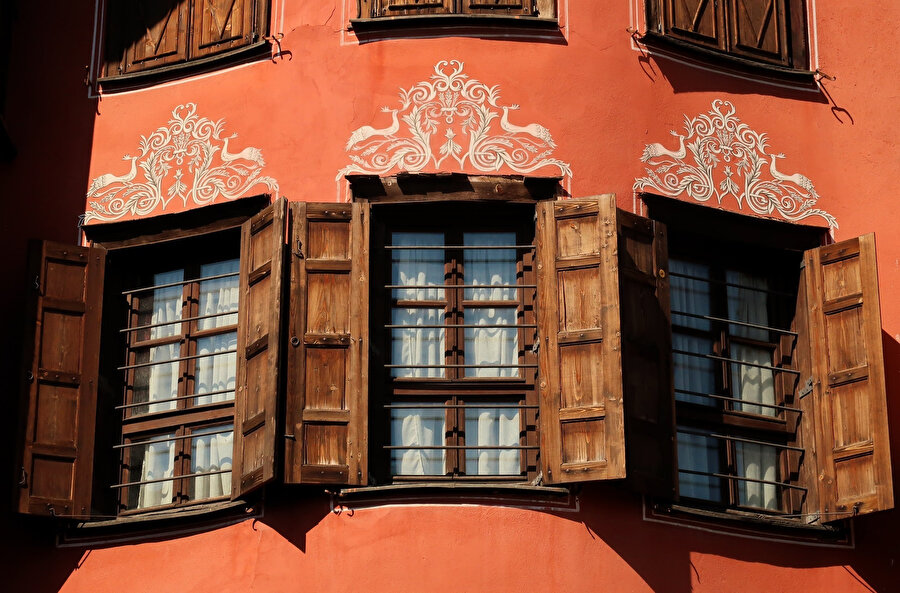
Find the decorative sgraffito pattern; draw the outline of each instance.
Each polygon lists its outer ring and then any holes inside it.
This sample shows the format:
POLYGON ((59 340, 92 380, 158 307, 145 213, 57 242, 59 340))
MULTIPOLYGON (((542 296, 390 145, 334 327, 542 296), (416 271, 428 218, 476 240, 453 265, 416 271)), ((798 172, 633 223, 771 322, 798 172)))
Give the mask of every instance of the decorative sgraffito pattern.
POLYGON ((677 149, 669 150, 659 143, 650 144, 645 147, 641 160, 652 166, 644 168, 648 176, 635 179, 633 189, 674 197, 685 194, 699 203, 715 198, 718 204, 731 195, 742 210, 745 203, 755 214, 770 215, 776 212, 786 220, 797 221, 811 217, 822 217, 833 229, 838 227, 836 219, 830 214, 814 207, 819 197, 812 182, 801 173, 785 174, 777 170, 777 159, 784 158, 784 154, 766 152, 768 147, 766 134, 756 132, 734 115, 736 110, 730 101, 714 100, 710 111, 691 119, 685 115, 685 135, 669 132, 680 140, 677 149))
POLYGON ((429 80, 420 82, 408 89, 400 88, 400 108, 383 107, 382 112, 390 114, 390 125, 380 128, 367 125, 354 130, 345 146, 352 163, 340 170, 337 179, 352 173, 384 175, 390 172, 420 172, 426 170, 438 171, 443 166, 463 171, 469 168, 482 172, 496 172, 505 168, 521 175, 547 168, 554 174, 572 176, 569 164, 551 156, 556 146, 549 131, 538 123, 519 125, 511 122, 519 105, 499 106, 499 85, 489 87, 463 73, 463 61, 438 61, 429 80))
POLYGON ((94 179, 87 192, 88 210, 83 216, 83 223, 116 220, 126 215, 144 216, 158 210, 163 212, 174 198, 180 199, 183 205, 207 205, 219 199, 232 200, 242 197, 250 188, 262 184, 272 191, 277 191, 278 185, 275 179, 261 175, 265 164, 260 149, 249 146, 232 153, 228 144, 238 136, 234 134, 222 138, 225 119, 214 121, 196 115, 196 104, 188 103, 176 107, 169 122, 148 136, 141 136, 138 156, 126 155, 122 159, 130 162, 130 170, 122 175, 107 173, 94 179))

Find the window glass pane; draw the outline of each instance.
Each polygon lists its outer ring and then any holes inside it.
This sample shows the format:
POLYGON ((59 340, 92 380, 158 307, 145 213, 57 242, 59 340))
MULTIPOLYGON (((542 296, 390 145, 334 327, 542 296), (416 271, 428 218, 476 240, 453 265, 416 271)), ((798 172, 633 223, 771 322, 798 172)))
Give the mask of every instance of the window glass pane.
MULTIPOLYGON (((173 480, 153 481, 173 476, 174 470, 176 441, 172 441, 135 445, 124 450, 126 458, 124 482, 139 482, 154 481, 150 483, 128 487, 126 507, 131 510, 171 504, 173 500, 173 480)), ((167 433, 155 435, 144 440, 159 440, 173 438, 175 433, 167 433)))
MULTIPOLYGON (((415 309, 392 309, 392 325, 411 326, 408 328, 395 328, 391 330, 391 364, 408 365, 440 365, 445 363, 445 330, 441 328, 415 328, 421 325, 442 325, 444 318, 444 310, 433 308, 419 308, 415 309)), ((444 368, 391 368, 391 375, 395 377, 444 377, 444 368)))
MULTIPOLYGON (((464 284, 469 285, 485 286, 485 288, 469 288, 464 290, 466 300, 516 300, 518 290, 513 288, 486 288, 490 286, 516 285, 517 255, 515 249, 465 249, 464 254, 464 284)), ((496 246, 515 245, 517 235, 511 232, 499 233, 464 233, 464 245, 485 246, 496 246)))
POLYGON ((225 353, 196 359, 195 378, 195 392, 199 394, 210 393, 210 395, 198 397, 194 400, 194 405, 200 405, 234 399, 236 364, 236 346, 237 336, 236 332, 228 332, 223 334, 197 339, 197 355, 203 355, 221 352, 225 353))
MULTIPOLYGON (((182 316, 182 296, 183 286, 179 285, 134 293, 137 301, 138 317, 135 327, 149 325, 166 324, 144 330, 136 331, 133 339, 139 341, 169 337, 181 334, 181 326, 177 323, 168 323, 180 320, 182 316)), ((181 282, 185 276, 182 269, 155 274, 152 281, 154 286, 181 282)))
POLYGON ((688 470, 692 472, 715 473, 721 473, 720 452, 720 444, 717 439, 703 435, 686 433, 679 430, 677 434, 677 449, 679 472, 678 480, 680 496, 706 500, 720 502, 725 491, 725 486, 722 479, 711 476, 688 473, 682 470, 688 470))
POLYGON ((706 280, 710 278, 710 266, 703 264, 680 260, 673 258, 669 260, 670 278, 670 295, 673 325, 704 331, 711 331, 711 323, 707 320, 677 314, 681 312, 697 315, 711 315, 711 284, 706 280))
MULTIPOLYGON (((675 353, 673 357, 674 386, 677 400, 710 406, 717 406, 717 400, 699 394, 716 394, 715 372, 716 364, 713 360, 699 356, 675 353)), ((709 354, 713 352, 714 343, 710 338, 673 333, 673 349, 683 351, 702 354, 709 354)))
POLYGON ((160 412, 175 409, 177 402, 173 401, 166 401, 176 397, 178 392, 179 363, 176 359, 180 357, 180 344, 176 343, 136 350, 134 360, 135 364, 154 363, 161 363, 134 369, 134 378, 132 386, 132 403, 155 402, 147 406, 137 406, 131 409, 131 415, 137 415, 160 412), (174 362, 164 362, 170 360, 174 362))
MULTIPOLYGON (((777 481, 777 451, 776 447, 751 443, 736 442, 736 451, 737 471, 739 476, 758 480, 777 481)), ((739 501, 741 505, 774 510, 779 509, 778 488, 775 484, 765 484, 757 482, 738 481, 739 501)))
MULTIPOLYGON (((489 327, 496 325, 516 326, 516 308, 469 308, 464 311, 465 324, 485 327, 465 328, 465 365, 513 365, 518 363, 518 332, 515 327, 503 328, 489 327)), ((519 374, 517 368, 488 367, 486 368, 465 368, 467 377, 515 377, 519 374)))
MULTIPOLYGON (((465 408, 465 441, 467 446, 516 446, 520 444, 520 424, 519 409, 502 407, 503 403, 485 403, 485 408, 465 408)), ((468 475, 519 475, 521 471, 520 450, 503 450, 484 448, 486 449, 466 449, 466 461, 465 470, 468 475)))
MULTIPOLYGON (((443 446, 445 435, 445 410, 441 408, 404 408, 402 409, 391 409, 391 445, 407 447, 422 446, 443 446)), ((442 449, 391 449, 391 474, 396 475, 445 475, 445 465, 446 451, 442 449)))
MULTIPOLYGON (((197 315, 201 317, 238 311, 239 282, 238 275, 228 277, 202 281, 200 283, 199 311, 197 315)), ((236 274, 239 270, 239 259, 201 265, 200 276, 202 278, 227 274, 236 274)), ((238 320, 236 314, 198 320, 198 329, 203 330, 237 324, 238 320)))
POLYGON ((221 471, 225 473, 213 473, 209 475, 199 476, 188 480, 188 496, 192 500, 230 496, 231 492, 231 479, 233 439, 233 425, 202 428, 192 431, 191 446, 191 474, 198 474, 221 471))
MULTIPOLYGON (((444 284, 445 280, 444 268, 445 254, 443 249, 392 249, 391 254, 392 279, 391 284, 398 285, 424 287, 444 284)), ((439 233, 392 232, 391 236, 392 246, 444 246, 444 234, 439 233)), ((446 292, 441 288, 421 288, 419 289, 393 289, 393 298, 401 300, 443 300, 446 292)))

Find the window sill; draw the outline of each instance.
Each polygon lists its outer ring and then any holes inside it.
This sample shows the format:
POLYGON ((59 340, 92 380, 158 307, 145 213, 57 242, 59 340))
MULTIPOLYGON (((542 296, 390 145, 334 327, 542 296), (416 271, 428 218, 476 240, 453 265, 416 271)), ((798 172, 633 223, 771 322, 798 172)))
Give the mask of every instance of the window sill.
POLYGON ((107 93, 130 90, 151 86, 157 84, 208 72, 258 60, 271 58, 271 47, 268 41, 261 40, 245 46, 206 57, 166 65, 146 70, 100 77, 97 81, 102 91, 107 93))
POLYGON ((462 503, 562 510, 573 510, 577 508, 577 498, 569 488, 561 487, 535 486, 530 484, 474 483, 444 482, 421 482, 414 483, 340 489, 336 494, 335 506, 346 506, 350 508, 359 508, 392 504, 457 504, 462 503))
POLYGON ((735 72, 774 82, 786 82, 805 87, 816 88, 816 71, 793 68, 759 61, 710 49, 666 36, 649 30, 638 39, 640 43, 665 55, 672 57, 686 58, 700 65, 707 66, 719 66, 722 70, 735 72))

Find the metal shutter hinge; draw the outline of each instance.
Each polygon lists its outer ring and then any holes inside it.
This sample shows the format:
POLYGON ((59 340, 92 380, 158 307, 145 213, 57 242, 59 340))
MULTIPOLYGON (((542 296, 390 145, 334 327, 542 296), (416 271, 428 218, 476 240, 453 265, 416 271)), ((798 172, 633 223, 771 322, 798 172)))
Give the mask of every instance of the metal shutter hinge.
POLYGON ((804 385, 799 389, 798 394, 799 398, 801 399, 805 397, 811 393, 813 389, 813 381, 812 377, 808 377, 804 385))

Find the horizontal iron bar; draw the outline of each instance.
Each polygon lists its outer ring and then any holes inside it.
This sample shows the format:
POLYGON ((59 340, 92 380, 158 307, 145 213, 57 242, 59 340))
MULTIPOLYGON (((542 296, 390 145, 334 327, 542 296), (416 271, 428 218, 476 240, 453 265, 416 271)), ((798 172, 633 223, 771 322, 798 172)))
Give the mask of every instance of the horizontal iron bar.
POLYGON ((129 443, 119 444, 112 447, 114 449, 120 449, 129 448, 142 445, 163 443, 186 439, 199 438, 211 435, 222 434, 233 432, 233 428, 229 429, 210 432, 194 433, 186 435, 149 440, 140 441, 136 441, 129 443))
POLYGON ((180 281, 134 289, 124 291, 120 294, 126 295, 166 288, 180 286, 193 283, 238 276, 240 272, 232 272, 234 273, 229 273, 204 277, 187 279, 180 281))
POLYGON ((511 249, 524 250, 530 250, 535 249, 535 245, 485 245, 481 246, 475 245, 468 246, 462 245, 412 245, 408 246, 404 245, 386 245, 383 249, 390 250, 445 250, 454 249, 473 250, 477 249, 500 250, 507 250, 511 249))
POLYGON ((717 433, 694 430, 683 428, 677 428, 675 432, 702 436, 731 441, 768 446, 781 449, 797 451, 805 453, 805 449, 801 447, 780 444, 771 442, 719 434, 717 433))
POLYGON ((781 482, 751 478, 730 474, 725 474, 714 472, 704 472, 693 470, 681 469, 679 468, 678 472, 696 475, 710 476, 732 480, 736 480, 757 483, 773 485, 785 488, 800 490, 807 492, 808 488, 802 486, 781 482))
POLYGON ((796 294, 788 292, 780 291, 749 286, 740 284, 732 283, 726 281, 709 278, 694 276, 687 274, 669 271, 669 275, 673 277, 683 278, 687 279, 700 281, 708 283, 721 285, 770 294, 787 297, 796 298, 796 294))
POLYGON ((236 389, 227 389, 223 390, 213 391, 200 394, 196 393, 172 398, 127 404, 115 406, 114 409, 127 409, 135 407, 146 406, 162 403, 166 403, 195 398, 217 395, 225 393, 234 393, 236 389))
MULTIPOLYGON (((187 322, 239 314, 237 309, 229 312, 184 318, 171 321, 144 325, 120 329, 120 333, 128 333, 148 329, 187 322)), ((221 329, 219 328, 209 328, 212 329, 221 329)))
POLYGON ((788 406, 772 404, 768 404, 759 402, 752 402, 739 398, 732 397, 675 388, 674 392, 684 394, 735 402, 747 405, 759 406, 768 408, 794 412, 802 415, 802 409, 794 408, 788 406))
POLYGON ((208 472, 188 474, 150 480, 137 481, 133 482, 115 484, 109 487, 115 489, 148 484, 173 481, 184 479, 191 479, 199 477, 229 473, 233 471, 229 469, 230 470, 219 470, 208 472))
POLYGON ((485 324, 481 325, 477 324, 451 324, 439 325, 441 324, 415 325, 386 324, 383 328, 390 329, 432 329, 455 328, 506 328, 510 329, 525 328, 536 328, 537 324, 485 324))
POLYGON ((165 364, 183 361, 229 354, 237 352, 237 349, 231 349, 218 352, 194 355, 169 359, 161 361, 154 361, 123 366, 117 368, 117 370, 126 370, 145 367, 165 364))
POLYGON ((678 354, 734 363, 740 365, 766 369, 775 372, 783 372, 798 375, 802 374, 798 370, 755 363, 738 359, 682 350, 677 350, 673 349, 673 354, 678 354))
POLYGON ((793 331, 764 325, 713 316, 707 315, 697 314, 680 311, 672 310, 672 314, 700 319, 704 319, 719 322, 746 327, 771 331, 787 335, 797 336, 799 334, 793 331))
POLYGON ((430 285, 406 285, 386 284, 383 288, 396 290, 407 289, 415 290, 426 289, 508 289, 520 289, 533 289, 537 288, 537 284, 515 284, 493 285, 454 284, 430 285))
POLYGON ((456 445, 434 446, 422 446, 386 445, 381 448, 388 450, 477 450, 526 450, 539 449, 539 446, 470 446, 456 445))
POLYGON ((494 409, 538 409, 539 405, 515 404, 498 404, 494 405, 482 404, 437 404, 427 403, 425 404, 384 404, 383 407, 387 409, 409 409, 432 408, 438 409, 451 408, 471 408, 494 409))
POLYGON ((385 364, 383 368, 468 368, 487 368, 491 369, 496 368, 536 368, 538 364, 529 364, 507 365, 500 364, 494 365, 481 365, 459 364, 431 365, 405 365, 385 364))

